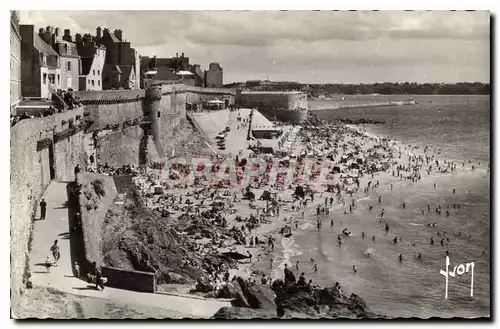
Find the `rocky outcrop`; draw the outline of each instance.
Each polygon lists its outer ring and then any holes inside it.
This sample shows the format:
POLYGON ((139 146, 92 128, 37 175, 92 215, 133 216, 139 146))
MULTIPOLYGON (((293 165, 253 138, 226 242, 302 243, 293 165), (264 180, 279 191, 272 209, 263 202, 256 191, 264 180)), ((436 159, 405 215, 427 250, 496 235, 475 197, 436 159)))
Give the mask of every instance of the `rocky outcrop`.
POLYGON ((269 285, 259 284, 253 284, 249 283, 239 276, 232 281, 228 283, 219 291, 218 298, 222 298, 233 299, 231 305, 237 307, 244 307, 258 309, 271 309, 275 310, 276 306, 275 301, 275 293, 269 285))
POLYGON ((271 319, 276 317, 276 313, 274 309, 256 309, 240 307, 223 307, 218 311, 214 314, 213 318, 218 319, 271 319))
POLYGON ((214 315, 214 318, 236 319, 263 318, 349 318, 357 319, 364 318, 374 318, 383 317, 370 311, 365 301, 354 293, 349 297, 342 293, 339 287, 329 287, 323 288, 293 283, 286 284, 280 279, 274 281, 271 286, 260 284, 251 284, 238 277, 224 287, 217 297, 222 298, 232 298, 234 307, 222 309, 214 315))
POLYGON ((336 318, 340 317, 355 318, 376 318, 381 316, 371 312, 366 303, 363 299, 354 293, 349 297, 345 295, 338 289, 334 287, 321 288, 295 284, 285 285, 280 282, 273 282, 273 288, 277 296, 275 301, 277 305, 282 305, 285 310, 289 310, 300 314, 304 314, 310 317, 319 317, 336 318))

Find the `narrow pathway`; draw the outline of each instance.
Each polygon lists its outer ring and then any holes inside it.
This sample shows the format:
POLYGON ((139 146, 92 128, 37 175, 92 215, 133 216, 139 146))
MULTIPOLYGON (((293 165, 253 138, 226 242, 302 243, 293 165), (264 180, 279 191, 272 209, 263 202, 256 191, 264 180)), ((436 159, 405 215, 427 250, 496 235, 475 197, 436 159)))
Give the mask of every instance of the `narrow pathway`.
POLYGON ((126 302, 165 309, 196 317, 210 317, 221 308, 225 306, 230 306, 229 302, 150 293, 143 293, 106 287, 103 291, 96 290, 94 285, 90 285, 85 281, 75 277, 73 273, 69 234, 68 210, 67 203, 67 183, 52 182, 44 194, 44 198, 47 203, 47 212, 45 220, 36 220, 33 235, 33 245, 30 257, 30 265, 32 276, 32 282, 35 286, 52 287, 64 292, 73 294, 107 299, 119 302, 126 302), (47 255, 52 262, 50 248, 57 238, 60 249, 61 257, 57 266, 51 267, 49 273, 46 272, 45 261, 47 255))

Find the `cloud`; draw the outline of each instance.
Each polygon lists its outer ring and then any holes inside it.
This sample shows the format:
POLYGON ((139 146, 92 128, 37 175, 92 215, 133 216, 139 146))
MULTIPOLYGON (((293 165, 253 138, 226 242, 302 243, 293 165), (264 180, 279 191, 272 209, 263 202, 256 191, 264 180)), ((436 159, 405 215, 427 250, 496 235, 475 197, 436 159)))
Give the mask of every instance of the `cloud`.
POLYGON ((401 75, 403 80, 412 80, 406 74, 416 76, 421 73, 411 68, 432 68, 434 77, 443 79, 468 76, 475 79, 480 75, 489 80, 489 56, 490 22, 489 12, 387 11, 380 12, 292 11, 69 11, 62 12, 39 11, 21 13, 21 23, 35 24, 37 28, 49 25, 58 26, 62 29, 70 28, 73 34, 77 32, 94 34, 97 26, 123 30, 124 37, 143 55, 150 56, 169 57, 182 52, 189 56, 192 63, 200 63, 206 68, 211 61, 221 62, 225 76, 240 80, 256 75, 261 76, 270 73, 289 78, 296 75, 295 80, 310 78, 310 72, 322 79, 328 75, 319 72, 330 72, 330 76, 337 76, 336 72, 350 70, 348 77, 385 80, 386 76, 396 77, 401 75), (444 69, 435 71, 436 66, 444 69))

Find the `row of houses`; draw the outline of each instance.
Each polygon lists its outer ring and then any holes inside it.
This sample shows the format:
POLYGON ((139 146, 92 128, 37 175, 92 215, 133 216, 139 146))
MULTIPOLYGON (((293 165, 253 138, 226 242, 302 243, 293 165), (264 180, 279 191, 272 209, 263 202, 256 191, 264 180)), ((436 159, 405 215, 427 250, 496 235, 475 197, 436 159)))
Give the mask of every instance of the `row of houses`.
POLYGON ((122 39, 121 30, 117 30, 113 33, 106 29, 97 28, 97 34, 93 36, 89 34, 76 34, 74 40, 69 29, 64 30, 64 34, 60 34, 60 29, 49 26, 39 29, 37 33, 33 25, 19 25, 19 31, 21 42, 21 91, 23 96, 47 98, 53 91, 62 90, 92 90, 96 91, 110 89, 140 89, 140 55, 129 43, 122 39))
POLYGON ((20 25, 18 11, 11 11, 11 110, 23 97, 48 98, 52 92, 60 90, 88 90, 95 91, 115 89, 139 89, 155 83, 182 83, 189 85, 204 87, 223 87, 223 71, 219 63, 211 63, 208 70, 203 71, 199 64, 189 64, 189 58, 181 54, 171 58, 141 57, 138 52, 124 39, 122 30, 118 29, 111 31, 106 28, 97 27, 95 35, 75 33, 74 39, 69 29, 62 30, 49 26, 36 30, 34 25, 20 25))

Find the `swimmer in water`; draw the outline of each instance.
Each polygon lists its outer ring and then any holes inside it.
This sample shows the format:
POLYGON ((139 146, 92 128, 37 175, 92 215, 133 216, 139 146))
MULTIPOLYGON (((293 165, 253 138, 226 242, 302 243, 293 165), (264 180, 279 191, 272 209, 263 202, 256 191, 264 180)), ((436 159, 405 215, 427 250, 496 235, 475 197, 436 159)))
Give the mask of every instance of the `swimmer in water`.
POLYGON ((330 225, 330 227, 333 227, 334 226, 334 222, 332 218, 330 225))
POLYGON ((389 230, 389 226, 387 222, 385 226, 385 231, 388 232, 389 230))
POLYGON ((398 258, 400 263, 401 262, 403 261, 403 257, 402 254, 399 254, 398 258))
POLYGON ((453 189, 453 194, 455 194, 456 190, 457 189, 453 189))
POLYGON ((425 211, 423 210, 422 210, 421 213, 423 216, 425 211))
POLYGON ((310 262, 313 263, 314 263, 314 259, 315 258, 311 257, 310 262))
POLYGON ((436 188, 436 183, 434 183, 434 188, 436 188))
POLYGON ((375 242, 375 236, 372 237, 372 242, 375 242))
POLYGON ((443 245, 444 247, 444 239, 441 239, 440 243, 442 247, 443 245))
POLYGON ((354 274, 358 273, 357 272, 357 270, 354 264, 352 267, 354 274))
POLYGON ((313 272, 314 270, 314 272, 312 273, 317 274, 318 271, 317 264, 314 264, 313 272))
POLYGON ((421 253, 418 253, 417 260, 421 261, 422 259, 421 253))
POLYGON ((431 245, 434 245, 434 241, 433 237, 431 237, 430 242, 431 245))
POLYGON ((365 235, 365 233, 363 231, 361 237, 362 235, 362 239, 364 239, 365 235))
POLYGON ((382 198, 380 195, 378 201, 380 203, 382 202, 382 198))
POLYGON ((406 204, 404 201, 402 204, 403 209, 404 208, 406 208, 406 204))
POLYGON ((396 244, 398 241, 397 237, 394 237, 392 241, 394 241, 392 242, 396 244))

